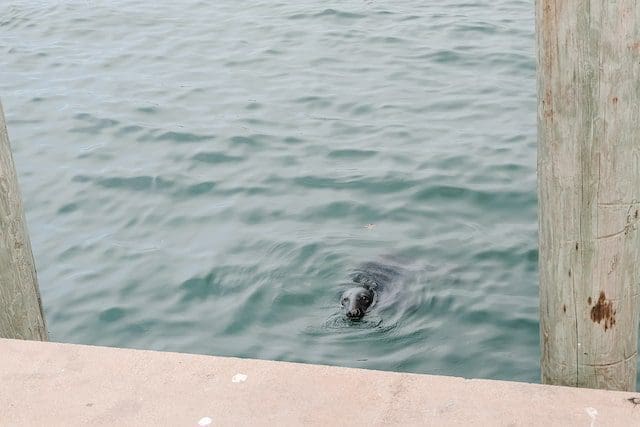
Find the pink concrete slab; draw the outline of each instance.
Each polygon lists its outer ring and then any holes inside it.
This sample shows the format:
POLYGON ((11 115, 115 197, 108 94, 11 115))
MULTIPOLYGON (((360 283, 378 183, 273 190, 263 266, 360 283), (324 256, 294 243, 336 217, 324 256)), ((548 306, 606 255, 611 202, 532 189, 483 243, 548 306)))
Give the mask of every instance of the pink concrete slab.
POLYGON ((381 425, 470 426, 640 426, 640 407, 626 400, 639 394, 484 380, 469 380, 453 377, 407 374, 290 363, 37 342, 0 340, 0 426, 193 426, 284 425, 358 426, 381 425))

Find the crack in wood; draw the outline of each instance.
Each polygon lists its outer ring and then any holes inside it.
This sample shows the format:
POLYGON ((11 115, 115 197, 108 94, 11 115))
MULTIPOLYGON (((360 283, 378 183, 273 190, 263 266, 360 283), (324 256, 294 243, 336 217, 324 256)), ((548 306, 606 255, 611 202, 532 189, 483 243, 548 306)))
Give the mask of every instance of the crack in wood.
POLYGON ((596 364, 581 364, 580 367, 608 367, 617 365, 629 362, 630 361, 637 356, 637 351, 631 355, 621 360, 614 362, 610 363, 596 364))

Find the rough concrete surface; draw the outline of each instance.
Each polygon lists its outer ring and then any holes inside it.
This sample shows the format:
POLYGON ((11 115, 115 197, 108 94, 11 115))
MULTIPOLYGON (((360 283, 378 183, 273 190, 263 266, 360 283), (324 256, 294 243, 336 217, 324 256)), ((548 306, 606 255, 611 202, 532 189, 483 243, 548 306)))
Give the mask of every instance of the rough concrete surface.
POLYGON ((50 343, 0 339, 0 426, 139 426, 338 425, 361 426, 369 425, 482 426, 626 426, 640 425, 640 407, 627 400, 640 394, 486 380, 467 380, 462 378, 398 373, 290 363, 50 343))

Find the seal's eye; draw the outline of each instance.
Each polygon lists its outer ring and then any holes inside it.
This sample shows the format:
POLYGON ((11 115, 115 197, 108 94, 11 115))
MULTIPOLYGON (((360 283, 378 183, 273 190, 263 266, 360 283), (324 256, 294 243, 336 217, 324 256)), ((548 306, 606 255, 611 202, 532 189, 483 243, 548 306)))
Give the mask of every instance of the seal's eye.
POLYGON ((342 304, 343 305, 347 303, 348 302, 348 298, 344 297, 346 298, 343 298, 341 302, 342 304))
POLYGON ((368 297, 363 295, 361 298, 362 301, 366 302, 368 301, 368 297))

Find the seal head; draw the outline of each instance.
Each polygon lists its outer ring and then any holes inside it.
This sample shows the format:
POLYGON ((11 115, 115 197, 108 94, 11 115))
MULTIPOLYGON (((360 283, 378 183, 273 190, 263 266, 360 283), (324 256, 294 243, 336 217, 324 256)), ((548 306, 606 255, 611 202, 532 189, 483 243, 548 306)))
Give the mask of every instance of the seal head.
POLYGON ((375 296, 374 291, 368 287, 362 286, 358 286, 346 290, 342 295, 341 300, 341 304, 345 311, 347 317, 354 320, 362 318, 368 309, 372 304, 375 296))

